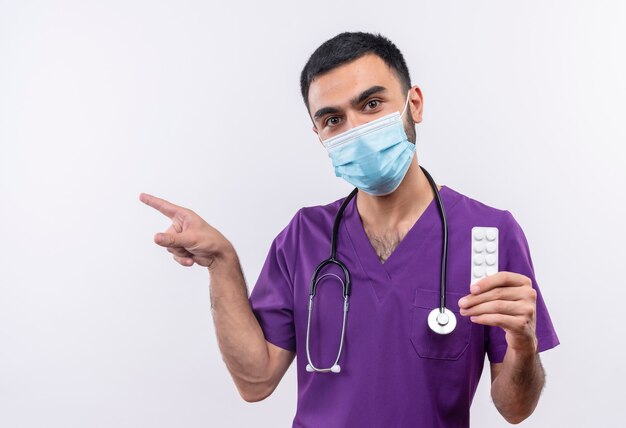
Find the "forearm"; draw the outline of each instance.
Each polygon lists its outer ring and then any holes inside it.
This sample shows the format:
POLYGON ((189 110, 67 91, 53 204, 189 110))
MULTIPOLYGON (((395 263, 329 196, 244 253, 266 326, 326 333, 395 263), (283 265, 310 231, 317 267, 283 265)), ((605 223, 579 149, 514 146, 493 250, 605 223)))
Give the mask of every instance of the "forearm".
POLYGON ((222 357, 241 394, 245 399, 257 397, 263 394, 266 388, 269 362, 269 353, 262 329, 252 311, 248 298, 247 288, 237 255, 233 249, 217 260, 215 264, 209 269, 210 277, 210 288, 211 310, 218 342, 222 357))
POLYGON ((491 386, 491 393, 493 401, 497 409, 508 422, 515 424, 524 420, 533 412, 537 404, 545 382, 545 374, 539 356, 536 352, 522 353, 509 348, 504 359, 501 370, 491 386))

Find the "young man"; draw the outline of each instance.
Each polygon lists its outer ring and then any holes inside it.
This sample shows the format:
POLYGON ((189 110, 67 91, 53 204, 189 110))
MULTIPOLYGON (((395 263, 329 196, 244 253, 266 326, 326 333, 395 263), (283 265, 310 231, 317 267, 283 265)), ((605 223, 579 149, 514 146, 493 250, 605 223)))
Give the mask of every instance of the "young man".
POLYGON ((343 319, 342 270, 329 267, 318 284, 310 321, 308 317, 310 284, 315 268, 329 256, 334 219, 345 197, 324 206, 302 207, 274 240, 258 280, 249 298, 236 252, 226 238, 191 211, 143 193, 140 199, 170 217, 174 225, 154 237, 156 243, 167 248, 182 266, 205 265, 210 271, 212 312, 222 356, 242 397, 248 401, 260 401, 271 394, 297 354, 298 402, 293 427, 469 427, 469 410, 483 367, 485 353, 491 362, 492 398, 499 412, 511 423, 518 423, 533 413, 545 381, 538 353, 559 344, 537 284, 525 235, 509 211, 489 207, 444 185, 437 186, 447 215, 448 239, 446 307, 456 315, 456 328, 447 335, 436 334, 428 328, 428 314, 439 305, 443 232, 434 192, 415 154, 415 124, 422 121, 423 101, 420 89, 412 85, 403 56, 393 43, 381 36, 365 33, 343 33, 322 44, 312 55, 301 73, 301 91, 313 123, 313 130, 331 156, 336 173, 358 188, 358 194, 347 203, 336 236, 337 258, 347 266, 352 284, 344 336, 343 319), (471 231, 473 226, 498 227, 498 272, 471 284, 471 231), (319 368, 336 368, 332 371, 318 372, 309 365, 319 368), (341 346, 340 359, 334 363, 341 346))

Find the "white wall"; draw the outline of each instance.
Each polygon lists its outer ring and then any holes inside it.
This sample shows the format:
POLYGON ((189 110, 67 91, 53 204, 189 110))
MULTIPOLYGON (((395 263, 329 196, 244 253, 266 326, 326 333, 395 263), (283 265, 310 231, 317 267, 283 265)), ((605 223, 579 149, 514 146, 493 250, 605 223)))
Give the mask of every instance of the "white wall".
MULTIPOLYGON (((254 405, 241 401, 220 357, 209 309, 208 274, 202 268, 183 269, 151 241, 153 234, 169 226, 166 218, 137 201, 139 192, 149 192, 194 209, 236 244, 251 289, 271 241, 300 206, 327 203, 347 193, 351 187, 334 177, 329 160, 313 134, 298 89, 299 72, 312 51, 325 40, 344 30, 380 31, 403 49, 414 79, 425 95, 425 120, 418 130, 418 157, 438 181, 486 203, 513 212, 528 236, 538 279, 562 344, 542 355, 549 379, 537 411, 523 426, 615 426, 626 417, 622 391, 626 350, 623 330, 625 214, 626 72, 626 5, 618 1, 502 1, 393 2, 320 0, 313 2, 98 1, 0 1, 0 427, 190 427, 289 426, 296 406, 296 379, 293 365, 272 397, 254 405), (489 158, 491 168, 477 168, 477 162, 489 158)), ((506 426, 490 401, 486 374, 475 398, 471 419, 476 427, 506 426)))

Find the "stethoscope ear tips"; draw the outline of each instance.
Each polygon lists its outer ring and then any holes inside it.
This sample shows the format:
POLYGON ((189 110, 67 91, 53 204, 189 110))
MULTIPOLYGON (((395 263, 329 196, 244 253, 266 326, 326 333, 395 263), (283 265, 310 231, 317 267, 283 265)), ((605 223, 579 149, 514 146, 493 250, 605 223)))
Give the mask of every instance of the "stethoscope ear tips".
POLYGON ((331 367, 331 371, 334 373, 339 373, 341 370, 340 366, 337 364, 336 364, 331 367))
POLYGON ((310 364, 307 364, 306 369, 307 372, 313 372, 314 370, 310 364))

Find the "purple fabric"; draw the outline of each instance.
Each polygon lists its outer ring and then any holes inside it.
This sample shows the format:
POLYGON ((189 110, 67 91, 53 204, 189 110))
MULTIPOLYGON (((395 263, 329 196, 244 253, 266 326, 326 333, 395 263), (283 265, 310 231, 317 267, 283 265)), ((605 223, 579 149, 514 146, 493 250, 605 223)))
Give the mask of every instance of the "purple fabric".
MULTIPOLYGON (((502 362, 507 346, 502 329, 475 324, 458 313, 458 299, 469 293, 470 273, 471 227, 476 226, 499 227, 499 269, 528 275, 537 291, 537 335, 540 352, 555 347, 559 342, 537 284, 527 241, 522 230, 510 212, 493 208, 463 195, 444 185, 440 191, 448 219, 448 254, 447 307, 456 312, 458 322, 456 330, 447 336, 438 336, 427 327, 427 314, 438 305, 441 266, 442 232, 436 201, 433 200, 385 263, 381 264, 364 231, 354 199, 347 206, 339 231, 337 248, 338 256, 351 270, 352 287, 343 353, 340 360, 341 373, 306 373, 306 327, 311 276, 318 264, 329 256, 333 220, 343 198, 327 205, 301 208, 274 240, 249 300, 268 342, 297 353, 298 403, 292 427, 468 427, 470 418, 470 407, 483 367, 485 355, 493 362, 502 362)), ((343 302, 340 283, 328 277, 319 283, 311 323, 311 358, 317 367, 331 367, 337 354, 341 330, 343 302)))

